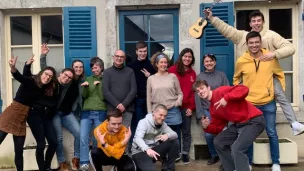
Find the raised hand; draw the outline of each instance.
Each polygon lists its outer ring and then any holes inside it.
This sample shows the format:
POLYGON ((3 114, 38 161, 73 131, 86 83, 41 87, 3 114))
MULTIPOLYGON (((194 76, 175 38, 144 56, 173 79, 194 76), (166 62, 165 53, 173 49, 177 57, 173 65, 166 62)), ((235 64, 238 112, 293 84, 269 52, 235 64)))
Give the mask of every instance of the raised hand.
POLYGON ((101 133, 99 129, 97 130, 97 134, 98 140, 99 140, 101 144, 105 144, 105 142, 104 138, 106 134, 106 132, 103 134, 101 133))
POLYGON ((16 72, 16 70, 17 70, 15 66, 18 58, 18 56, 14 57, 15 56, 11 56, 11 59, 9 61, 9 65, 10 67, 12 72, 16 72))
POLYGON ((85 87, 89 86, 89 83, 87 81, 83 82, 80 86, 84 86, 85 87))
POLYGON ((130 127, 129 125, 128 129, 129 130, 125 132, 124 135, 125 136, 123 141, 122 142, 123 146, 124 145, 128 143, 130 138, 132 134, 130 127))
POLYGON ((34 61, 35 54, 31 54, 33 55, 26 61, 26 65, 31 65, 34 61))
POLYGON ((214 104, 215 107, 216 105, 216 111, 219 107, 223 106, 224 108, 227 104, 226 100, 223 98, 222 99, 214 104))
POLYGON ((204 9, 204 11, 203 11, 205 15, 206 15, 208 19, 211 19, 213 17, 212 12, 210 8, 206 8, 208 9, 204 9))
POLYGON ((147 77, 149 77, 151 74, 144 68, 140 71, 147 77))
POLYGON ((41 45, 41 54, 46 55, 49 51, 49 49, 46 43, 45 43, 41 45))

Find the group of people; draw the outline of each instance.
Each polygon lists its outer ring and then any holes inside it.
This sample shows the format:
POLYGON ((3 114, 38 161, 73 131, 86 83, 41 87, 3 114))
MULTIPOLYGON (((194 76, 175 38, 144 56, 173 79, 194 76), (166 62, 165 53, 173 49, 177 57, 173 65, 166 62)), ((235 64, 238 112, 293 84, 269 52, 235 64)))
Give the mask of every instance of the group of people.
POLYGON ((155 171, 156 167, 154 163, 158 161, 163 162, 161 169, 165 171, 175 171, 175 161, 182 159, 184 165, 189 163, 189 154, 191 143, 191 118, 195 110, 196 116, 202 126, 211 157, 207 164, 211 165, 220 160, 221 164, 221 170, 230 171, 251 171, 253 148, 252 143, 265 129, 270 140, 270 147, 273 171, 280 171, 278 138, 276 130, 276 105, 275 100, 280 104, 286 117, 292 128, 294 135, 298 135, 304 132, 304 125, 298 122, 292 108, 285 95, 285 83, 284 74, 277 60, 291 56, 295 53, 292 44, 273 31, 263 30, 264 16, 260 11, 254 11, 249 15, 252 32, 240 31, 213 16, 209 8, 204 11, 213 26, 224 36, 237 44, 237 59, 233 81, 234 86, 229 86, 229 81, 224 73, 216 70, 216 56, 212 54, 207 54, 203 56, 202 64, 205 70, 197 75, 192 68, 195 62, 194 52, 189 48, 183 49, 174 65, 169 67, 170 59, 164 52, 158 52, 152 56, 150 61, 147 57, 148 51, 146 42, 139 41, 136 45, 137 59, 125 67, 126 54, 121 50, 116 50, 113 56, 113 65, 105 70, 103 60, 98 57, 94 57, 90 59, 91 76, 84 76, 84 63, 80 60, 73 61, 72 67, 63 69, 57 77, 54 68, 47 65, 46 60, 49 49, 46 44, 42 44, 40 57, 41 71, 36 75, 32 74, 30 69, 34 59, 34 55, 26 62, 22 74, 15 68, 17 57, 13 57, 8 61, 13 77, 21 83, 12 104, 8 106, 0 117, 0 145, 8 133, 13 134, 15 153, 15 162, 17 171, 23 171, 23 150, 27 122, 37 143, 36 154, 37 163, 40 171, 50 170, 51 162, 55 153, 60 164, 60 171, 68 171, 68 165, 64 154, 62 126, 74 136, 74 157, 71 162, 71 169, 85 171, 89 169, 89 163, 96 171, 101 171, 104 165, 114 165, 118 171, 126 170, 155 171), (45 138, 49 145, 44 155, 44 150, 46 145, 45 138), (93 130, 93 137, 89 136, 93 130))

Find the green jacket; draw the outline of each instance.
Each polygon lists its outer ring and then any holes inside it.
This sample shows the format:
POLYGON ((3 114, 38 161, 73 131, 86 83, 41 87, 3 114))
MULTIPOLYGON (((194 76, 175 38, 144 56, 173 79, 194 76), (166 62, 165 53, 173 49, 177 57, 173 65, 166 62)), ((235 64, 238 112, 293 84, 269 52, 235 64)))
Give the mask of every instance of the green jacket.
POLYGON ((86 77, 85 80, 86 81, 89 83, 89 86, 85 87, 83 87, 82 94, 84 101, 83 110, 106 110, 106 106, 104 98, 102 91, 102 78, 99 78, 95 76, 89 76, 91 77, 86 77), (94 81, 100 81, 100 83, 96 85, 94 85, 94 81))

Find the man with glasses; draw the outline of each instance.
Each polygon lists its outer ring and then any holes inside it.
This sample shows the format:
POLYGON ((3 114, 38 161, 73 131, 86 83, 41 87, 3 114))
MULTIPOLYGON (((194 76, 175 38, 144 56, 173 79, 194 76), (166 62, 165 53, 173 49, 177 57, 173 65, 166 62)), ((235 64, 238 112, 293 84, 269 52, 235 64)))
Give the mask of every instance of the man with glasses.
POLYGON ((103 84, 102 88, 103 94, 107 104, 107 110, 115 109, 116 108, 120 110, 123 114, 123 126, 129 127, 131 123, 133 113, 135 110, 133 102, 137 92, 137 89, 135 75, 132 69, 123 65, 126 59, 125 53, 121 50, 116 50, 113 56, 113 62, 114 60, 113 66, 105 70, 104 72, 102 84, 103 84))

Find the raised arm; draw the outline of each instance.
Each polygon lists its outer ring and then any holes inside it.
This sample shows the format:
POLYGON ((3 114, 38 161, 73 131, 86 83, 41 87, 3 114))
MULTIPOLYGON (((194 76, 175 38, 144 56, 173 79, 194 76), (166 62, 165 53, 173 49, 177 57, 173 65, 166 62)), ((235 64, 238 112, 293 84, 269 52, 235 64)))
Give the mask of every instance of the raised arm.
POLYGON ((29 58, 25 64, 24 68, 23 69, 23 75, 26 76, 32 76, 31 67, 31 65, 34 61, 34 55, 35 57, 34 53, 31 58, 29 58))
POLYGON ((49 47, 48 49, 47 44, 42 44, 41 47, 40 63, 41 70, 45 68, 46 66, 47 68, 47 63, 46 58, 48 51, 49 53, 49 47))
POLYGON ((27 76, 23 76, 17 69, 16 67, 16 63, 18 58, 18 56, 14 57, 13 55, 9 61, 9 65, 11 69, 12 76, 19 82, 22 84, 25 84, 33 86, 34 82, 35 83, 33 79, 32 78, 27 76))

